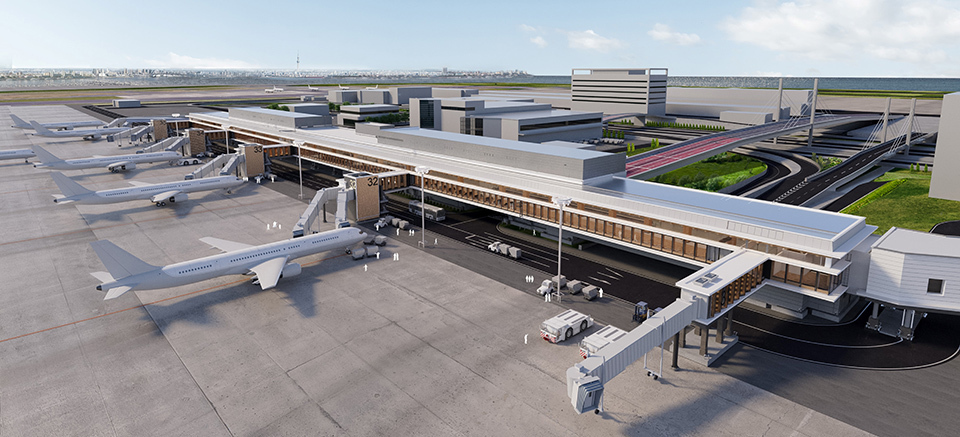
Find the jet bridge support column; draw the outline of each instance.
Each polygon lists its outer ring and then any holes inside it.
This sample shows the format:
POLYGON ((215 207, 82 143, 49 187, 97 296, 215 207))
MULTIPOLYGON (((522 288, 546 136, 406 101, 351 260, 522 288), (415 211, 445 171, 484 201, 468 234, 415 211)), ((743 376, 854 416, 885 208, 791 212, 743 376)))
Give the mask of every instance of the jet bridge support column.
POLYGON ((699 352, 701 356, 706 356, 708 352, 708 346, 707 341, 708 343, 709 330, 708 326, 700 326, 699 329, 700 343, 699 352))
POLYGON ((725 330, 724 334, 727 336, 732 336, 733 334, 732 326, 733 324, 733 314, 734 308, 731 308, 728 312, 726 316, 726 323, 725 330))
POLYGON ((672 363, 671 367, 675 370, 679 370, 678 362, 679 350, 682 347, 680 343, 681 335, 686 329, 682 329, 682 330, 678 332, 674 335, 673 344, 672 359, 672 363))
POLYGON ((722 344, 724 340, 724 322, 725 318, 722 316, 716 320, 716 341, 718 344, 722 344))
POLYGON ((878 315, 879 317, 879 310, 880 304, 877 302, 872 302, 872 311, 871 315, 868 319, 866 326, 869 329, 876 330, 880 329, 878 315))

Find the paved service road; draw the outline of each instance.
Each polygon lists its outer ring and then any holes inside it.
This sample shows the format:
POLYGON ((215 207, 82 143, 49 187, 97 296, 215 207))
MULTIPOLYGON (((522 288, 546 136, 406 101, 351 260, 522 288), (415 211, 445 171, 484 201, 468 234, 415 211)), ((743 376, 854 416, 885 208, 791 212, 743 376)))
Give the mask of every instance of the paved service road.
POLYGON ((734 329, 743 343, 776 354, 822 364, 854 368, 880 370, 892 370, 927 366, 943 362, 955 356, 960 348, 960 338, 956 334, 960 329, 960 317, 935 314, 931 314, 919 324, 914 341, 904 341, 864 328, 869 315, 866 307, 856 318, 843 324, 817 325, 779 319, 752 310, 748 307, 741 306, 734 310, 734 329))
MULTIPOLYGON (((519 262, 551 277, 557 274, 557 257, 556 246, 550 247, 538 244, 498 231, 499 217, 485 210, 464 214, 447 213, 447 219, 442 222, 430 222, 426 224, 429 231, 466 243, 485 251, 490 243, 498 241, 521 248, 522 256, 519 262)), ((624 269, 613 267, 573 254, 577 250, 566 247, 563 255, 562 274, 571 280, 577 279, 603 288, 606 295, 614 296, 629 302, 646 301, 651 308, 664 307, 679 297, 679 289, 672 284, 667 284, 634 274, 624 269)), ((388 206, 390 214, 405 219, 418 228, 421 220, 419 216, 409 213, 406 205, 393 199, 388 206)), ((659 264, 659 261, 637 256, 644 264, 659 264)), ((548 242, 551 246, 556 243, 548 242)))

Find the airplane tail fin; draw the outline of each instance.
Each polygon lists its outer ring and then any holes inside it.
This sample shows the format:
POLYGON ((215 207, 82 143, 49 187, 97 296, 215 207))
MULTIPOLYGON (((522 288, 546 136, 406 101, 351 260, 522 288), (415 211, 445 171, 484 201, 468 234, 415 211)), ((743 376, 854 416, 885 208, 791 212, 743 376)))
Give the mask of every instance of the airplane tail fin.
POLYGON ((30 124, 36 132, 38 134, 43 135, 52 134, 52 132, 48 129, 42 126, 42 125, 35 121, 30 121, 30 124))
POLYGON ((158 267, 149 264, 120 248, 108 240, 101 240, 90 243, 99 258, 107 269, 110 275, 114 278, 120 279, 158 269, 158 267))
POLYGON ((35 145, 31 147, 31 148, 35 154, 39 159, 41 163, 47 164, 57 162, 62 162, 62 160, 46 150, 40 146, 35 145))
POLYGON ((13 120, 14 124, 15 127, 24 128, 31 128, 31 125, 26 122, 20 118, 13 114, 9 114, 10 118, 13 120))
POLYGON ((55 183, 63 194, 67 197, 70 197, 92 193, 94 192, 88 189, 87 189, 81 185, 59 172, 52 172, 51 176, 55 183))

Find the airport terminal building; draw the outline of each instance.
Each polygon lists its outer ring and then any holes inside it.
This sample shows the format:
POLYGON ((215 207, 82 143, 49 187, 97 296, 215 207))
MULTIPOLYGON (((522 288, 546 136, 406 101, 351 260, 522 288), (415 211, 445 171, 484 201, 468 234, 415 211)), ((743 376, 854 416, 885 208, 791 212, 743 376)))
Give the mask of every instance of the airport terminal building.
MULTIPOLYGON (((854 249, 863 244, 875 229, 861 217, 773 203, 625 178, 625 155, 584 150, 562 141, 540 144, 415 128, 348 129, 333 127, 282 129, 239 113, 193 113, 189 117, 193 126, 212 131, 227 130, 235 140, 265 144, 282 144, 305 160, 349 171, 363 171, 371 173, 406 172, 406 178, 391 177, 380 182, 385 191, 423 185, 427 194, 495 211, 518 223, 555 236, 560 210, 552 200, 556 196, 573 199, 563 212, 564 235, 574 234, 579 239, 597 242, 694 268, 704 268, 732 252, 750 251, 762 257, 761 277, 751 298, 757 304, 800 317, 810 314, 836 320, 843 316, 852 299, 851 277, 866 277, 866 265, 854 262, 854 249), (422 182, 414 169, 424 165, 431 169, 422 182)), ((720 297, 715 303, 719 308, 734 302, 720 297)), ((752 267, 741 275, 756 275, 752 267)))

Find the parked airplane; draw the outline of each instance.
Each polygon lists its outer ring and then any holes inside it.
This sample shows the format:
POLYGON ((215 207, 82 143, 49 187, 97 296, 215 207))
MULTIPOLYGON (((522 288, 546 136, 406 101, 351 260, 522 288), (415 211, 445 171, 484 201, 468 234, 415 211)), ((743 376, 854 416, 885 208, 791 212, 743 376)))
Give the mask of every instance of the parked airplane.
POLYGON ((28 162, 28 158, 36 156, 34 152, 30 149, 13 149, 9 150, 4 150, 0 151, 0 160, 19 159, 24 159, 25 162, 28 162))
POLYGON ((310 91, 320 91, 322 90, 321 87, 314 87, 308 84, 307 86, 307 90, 310 91))
POLYGON ((81 137, 85 140, 98 140, 104 135, 108 135, 122 132, 131 128, 129 127, 110 127, 90 129, 83 129, 63 131, 51 131, 35 121, 31 121, 30 124, 36 131, 34 135, 49 137, 81 137))
POLYGON ((134 288, 144 290, 174 287, 227 275, 256 275, 255 283, 265 290, 275 287, 280 278, 295 276, 301 273, 301 265, 287 260, 341 248, 347 248, 362 242, 367 235, 357 228, 341 228, 325 232, 256 246, 208 237, 200 240, 226 253, 163 266, 153 266, 135 257, 107 240, 92 242, 92 247, 108 271, 90 273, 102 283, 95 288, 102 291, 107 290, 104 300, 113 299, 134 288))
POLYGON ((33 150, 41 161, 33 164, 35 168, 47 168, 59 170, 68 170, 92 168, 106 168, 113 172, 136 169, 136 163, 146 163, 177 160, 183 156, 179 153, 171 151, 155 152, 139 154, 109 156, 62 160, 39 146, 32 146, 33 150))
POLYGON ((267 93, 271 93, 282 92, 285 90, 281 88, 276 87, 278 86, 273 86, 273 88, 263 90, 267 93))
POLYGON ((229 192, 231 188, 242 184, 244 180, 233 176, 224 176, 155 184, 147 184, 136 182, 130 182, 135 186, 127 188, 93 191, 86 188, 59 172, 52 172, 51 176, 63 195, 54 195, 54 203, 67 203, 74 202, 88 204, 103 204, 123 202, 135 200, 148 200, 159 207, 165 206, 166 202, 175 203, 180 203, 188 199, 188 193, 221 189, 225 189, 229 192))
MULTIPOLYGON (((80 121, 78 122, 41 123, 39 124, 47 129, 62 130, 71 130, 77 127, 99 127, 104 126, 105 123, 98 121, 80 121)), ((35 129, 30 124, 15 115, 9 114, 14 123, 11 127, 22 129, 35 129)))
POLYGON ((348 90, 351 88, 349 87, 345 87, 339 84, 338 85, 339 89, 344 90, 348 90))

